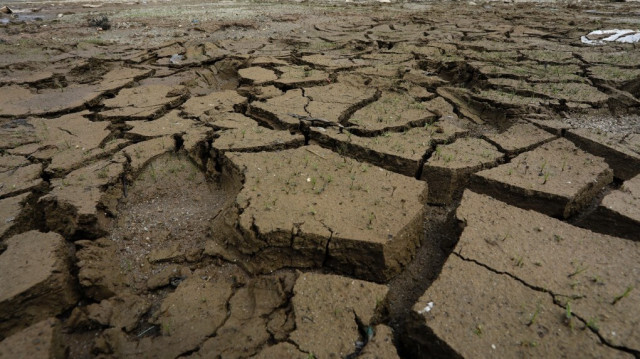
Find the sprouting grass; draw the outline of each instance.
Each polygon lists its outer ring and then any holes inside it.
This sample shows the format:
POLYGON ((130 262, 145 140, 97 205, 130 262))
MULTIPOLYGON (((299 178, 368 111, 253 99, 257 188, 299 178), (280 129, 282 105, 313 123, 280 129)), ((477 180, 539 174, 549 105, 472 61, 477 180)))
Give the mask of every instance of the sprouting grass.
POLYGON ((473 331, 477 336, 482 336, 483 332, 483 326, 481 324, 477 324, 473 331))
POLYGON ((575 269, 575 271, 569 274, 568 277, 569 278, 573 278, 571 277, 577 276, 577 275, 582 273, 588 269, 588 266, 583 267, 580 265, 578 265, 575 269))
POLYGON ((518 257, 513 257, 512 259, 514 262, 514 266, 519 267, 523 267, 524 263, 523 261, 523 257, 521 256, 516 256, 518 257))
POLYGON ((565 320, 567 324, 573 332, 574 327, 573 322, 573 315, 570 303, 570 301, 569 300, 566 304, 565 313, 565 320))
POLYGON ((633 288, 634 287, 630 286, 626 288, 626 289, 623 293, 615 297, 611 304, 614 305, 621 300, 629 295, 633 288))
POLYGON ((531 325, 535 324, 535 323, 539 316, 542 308, 540 304, 538 303, 535 311, 531 316, 529 321, 527 324, 527 326, 531 326, 531 325))

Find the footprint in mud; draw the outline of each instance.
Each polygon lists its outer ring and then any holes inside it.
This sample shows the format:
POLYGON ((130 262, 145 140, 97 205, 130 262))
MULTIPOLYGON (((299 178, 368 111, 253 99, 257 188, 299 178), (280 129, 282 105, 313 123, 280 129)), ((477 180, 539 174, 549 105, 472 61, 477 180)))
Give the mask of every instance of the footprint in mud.
POLYGON ((114 222, 110 238, 116 245, 116 254, 121 270, 129 280, 129 285, 137 292, 144 291, 150 278, 170 263, 196 262, 200 259, 211 221, 222 209, 230 196, 211 181, 184 155, 172 153, 164 155, 150 162, 134 181, 121 202, 118 217, 114 222))

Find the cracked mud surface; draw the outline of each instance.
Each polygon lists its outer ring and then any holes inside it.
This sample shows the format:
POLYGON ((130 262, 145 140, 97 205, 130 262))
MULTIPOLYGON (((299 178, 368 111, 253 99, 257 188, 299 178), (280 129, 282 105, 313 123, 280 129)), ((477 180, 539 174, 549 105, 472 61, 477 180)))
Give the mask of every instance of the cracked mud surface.
POLYGON ((142 3, 17 3, 8 4, 14 13, 0 16, 0 357, 89 358, 233 358, 640 357, 640 85, 640 52, 635 44, 584 45, 579 38, 596 29, 636 27, 637 3, 338 3, 334 2, 142 3), (88 26, 88 20, 104 13, 112 24, 107 31, 88 26))

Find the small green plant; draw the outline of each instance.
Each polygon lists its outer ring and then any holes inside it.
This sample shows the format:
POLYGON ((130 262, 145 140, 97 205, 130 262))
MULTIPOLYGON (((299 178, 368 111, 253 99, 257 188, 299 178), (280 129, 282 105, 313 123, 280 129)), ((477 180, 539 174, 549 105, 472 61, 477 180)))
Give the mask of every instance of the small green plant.
POLYGON ((531 326, 535 323, 537 319, 540 314, 542 308, 539 302, 536 307, 536 309, 534 313, 532 314, 528 323, 527 326, 531 326))
POLYGON ((543 185, 547 183, 549 176, 550 178, 550 174, 549 172, 545 172, 543 177, 543 181, 542 183, 543 185))
POLYGON ((591 318, 586 322, 587 327, 594 331, 598 331, 599 329, 597 321, 597 318, 591 318))
POLYGON ((482 336, 483 332, 483 326, 481 324, 477 324, 473 331, 477 336, 482 336))
POLYGON ((569 274, 568 277, 569 278, 573 278, 571 277, 577 276, 577 275, 582 273, 588 269, 588 266, 583 267, 582 265, 579 265, 575 267, 575 271, 569 274))
POLYGON ((163 334, 167 336, 171 335, 171 327, 169 323, 167 322, 166 322, 162 324, 162 328, 163 334))
POLYGON ((533 348, 537 346, 539 344, 535 341, 523 341, 519 344, 524 347, 533 348))
POLYGON ((523 257, 521 256, 517 256, 519 257, 513 257, 512 259, 514 262, 514 266, 519 267, 523 267, 524 263, 523 262, 523 257))
POLYGON ((572 331, 573 331, 574 327, 573 320, 573 315, 570 303, 570 301, 568 301, 566 305, 565 316, 565 321, 572 331))
POLYGON ((373 222, 376 218, 375 214, 372 212, 370 212, 368 220, 367 228, 371 230, 372 228, 373 230, 373 222))
POLYGON ((628 296, 633 289, 632 285, 626 288, 626 289, 623 293, 615 297, 611 304, 614 305, 622 299, 628 296))

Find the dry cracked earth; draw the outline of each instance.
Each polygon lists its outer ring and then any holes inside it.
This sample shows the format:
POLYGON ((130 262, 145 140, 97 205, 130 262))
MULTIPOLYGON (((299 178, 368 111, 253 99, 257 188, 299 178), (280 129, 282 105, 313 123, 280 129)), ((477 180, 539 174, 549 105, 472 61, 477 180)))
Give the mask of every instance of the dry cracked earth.
POLYGON ((636 44, 583 45, 579 38, 596 29, 639 27, 640 6, 636 3, 417 3, 383 4, 312 2, 247 3, 147 2, 136 3, 11 3, 0 24, 0 358, 385 358, 640 357, 640 51, 636 44))

